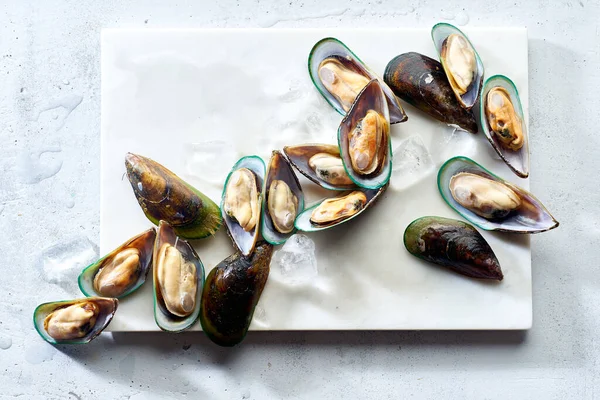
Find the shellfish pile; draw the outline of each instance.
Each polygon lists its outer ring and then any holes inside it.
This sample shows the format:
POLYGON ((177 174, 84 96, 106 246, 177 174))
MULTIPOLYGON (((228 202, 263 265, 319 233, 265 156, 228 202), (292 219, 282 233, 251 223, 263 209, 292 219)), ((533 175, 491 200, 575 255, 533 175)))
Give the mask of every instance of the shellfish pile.
MULTIPOLYGON (((243 341, 268 278, 274 247, 282 244, 297 231, 312 232, 328 230, 367 214, 388 189, 392 171, 391 129, 409 119, 401 101, 442 122, 476 134, 481 127, 490 145, 519 178, 529 177, 529 149, 527 128, 517 88, 508 77, 497 75, 485 79, 484 65, 469 37, 451 24, 436 24, 431 33, 439 60, 414 52, 401 54, 391 59, 380 77, 337 38, 325 38, 316 43, 308 56, 308 72, 317 90, 341 117, 337 132, 337 143, 300 143, 273 150, 268 161, 251 154, 236 161, 223 184, 220 205, 158 162, 144 156, 128 153, 125 157, 125 170, 135 199, 153 227, 129 239, 80 273, 79 286, 85 298, 40 304, 34 312, 34 324, 41 337, 54 344, 86 343, 97 337, 112 320, 120 300, 141 288, 151 270, 156 325, 164 331, 179 332, 192 327, 198 320, 207 336, 218 345, 233 346, 243 341), (233 253, 205 274, 204 264, 189 241, 213 236, 223 225, 232 241, 233 253), (330 192, 330 196, 307 207, 299 174, 330 192)), ((469 277, 501 281, 504 275, 500 263, 484 236, 474 227, 514 234, 541 233, 559 225, 542 203, 529 192, 487 170, 477 162, 462 156, 445 161, 436 177, 440 195, 465 221, 426 215, 416 219, 404 230, 404 245, 410 254, 469 277)))

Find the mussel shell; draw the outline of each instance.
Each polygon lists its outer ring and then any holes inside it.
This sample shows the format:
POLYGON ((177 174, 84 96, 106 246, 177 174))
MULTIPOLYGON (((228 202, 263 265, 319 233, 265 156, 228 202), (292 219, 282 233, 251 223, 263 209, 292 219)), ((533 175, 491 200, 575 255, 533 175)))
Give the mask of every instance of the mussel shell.
POLYGON ((268 209, 269 188, 273 180, 280 180, 285 182, 298 200, 297 215, 303 211, 304 207, 304 195, 300 184, 290 164, 285 156, 280 151, 273 151, 267 169, 263 192, 262 217, 262 235, 265 240, 271 244, 277 245, 284 243, 296 230, 284 234, 278 231, 275 227, 268 209))
POLYGON ((253 172, 257 180, 257 186, 260 198, 258 203, 262 206, 262 196, 261 191, 263 187, 265 176, 265 165, 262 159, 257 156, 246 156, 237 161, 226 178, 222 195, 221 204, 221 209, 222 217, 225 223, 229 235, 234 244, 245 257, 252 253, 259 235, 261 221, 257 221, 255 228, 251 231, 247 232, 241 227, 239 223, 232 218, 225 212, 224 207, 225 196, 228 183, 231 176, 235 171, 241 168, 246 168, 253 172))
POLYGON ((342 115, 346 115, 345 111, 339 102, 327 89, 321 81, 318 73, 319 67, 322 61, 330 57, 342 59, 354 67, 354 71, 366 77, 370 80, 375 79, 379 80, 386 97, 389 106, 390 124, 405 122, 408 118, 398 99, 389 87, 350 50, 344 43, 337 39, 329 37, 321 40, 314 45, 309 55, 308 64, 309 73, 312 80, 317 89, 331 106, 342 115))
POLYGON ((484 230, 495 230, 504 232, 530 234, 542 232, 556 228, 559 224, 540 201, 529 192, 495 175, 474 161, 466 157, 454 157, 446 162, 439 170, 437 179, 439 191, 446 203, 467 220, 484 230), (522 202, 520 207, 504 219, 498 221, 485 219, 462 206, 453 198, 449 188, 450 178, 461 172, 466 172, 476 174, 502 183, 517 193, 522 202))
POLYGON ((154 315, 157 326, 163 331, 174 332, 179 332, 190 328, 195 322, 199 316, 201 299, 202 288, 204 283, 205 273, 203 264, 198 255, 190 244, 185 240, 177 236, 175 230, 169 224, 164 221, 160 221, 153 251, 153 279, 154 315), (196 299, 194 311, 188 317, 180 317, 169 312, 165 305, 160 291, 158 279, 158 269, 156 264, 158 261, 158 253, 164 243, 169 244, 176 248, 182 255, 184 259, 193 263, 196 267, 197 283, 196 299))
POLYGON ((442 57, 442 49, 446 38, 452 34, 457 34, 463 37, 474 52, 476 61, 477 68, 474 80, 466 92, 461 96, 452 85, 450 79, 448 79, 454 93, 459 103, 463 108, 470 109, 475 105, 481 93, 484 74, 484 67, 479 55, 469 39, 459 28, 447 23, 438 23, 432 28, 431 35, 442 65, 447 76, 451 73, 448 70, 444 57, 442 57))
POLYGON ((387 64, 384 75, 384 80, 398 97, 438 120, 451 125, 455 125, 471 133, 477 133, 478 129, 476 120, 472 112, 461 107, 449 83, 441 63, 422 54, 411 52, 398 55, 387 64))
POLYGON ((39 335, 46 341, 52 344, 85 344, 96 338, 110 323, 117 309, 119 302, 117 298, 93 297, 78 299, 44 303, 36 308, 33 315, 33 320, 34 326, 39 335), (64 308, 84 301, 91 301, 98 305, 100 312, 94 326, 87 335, 81 338, 66 340, 57 340, 50 336, 44 327, 44 321, 49 314, 60 308, 64 308))
POLYGON ((498 260, 488 243, 474 227, 461 221, 446 218, 429 216, 420 218, 412 222, 406 229, 404 235, 404 243, 407 250, 414 256, 436 264, 448 267, 456 272, 470 277, 482 279, 503 280, 503 275, 498 260))
MULTIPOLYGON (((315 226, 310 221, 313 210, 317 207, 324 201, 328 199, 324 199, 311 206, 298 215, 295 222, 295 227, 300 231, 310 232, 326 230, 332 228, 349 221, 357 217, 375 204, 385 191, 389 185, 386 185, 378 189, 355 189, 364 193, 367 199, 367 202, 363 209, 359 211, 355 214, 347 218, 327 226, 315 226)), ((351 191, 340 193, 338 197, 342 197, 350 193, 351 191)))
POLYGON ((156 235, 156 228, 151 228, 146 231, 132 238, 118 247, 101 259, 85 268, 79 276, 78 281, 79 287, 83 294, 88 297, 98 296, 101 297, 103 296, 94 289, 94 279, 96 275, 105 264, 113 259, 120 252, 128 248, 137 248, 140 252, 140 257, 139 264, 141 272, 137 280, 122 293, 115 297, 122 298, 132 293, 142 286, 145 281, 151 265, 153 248, 156 235))
POLYGON ((163 166, 155 161, 145 157, 128 153, 125 159, 127 175, 137 200, 146 216, 150 221, 157 225, 160 220, 164 220, 173 226, 178 236, 188 239, 201 239, 212 235, 218 230, 222 223, 219 207, 210 199, 163 166))
POLYGON ((519 95, 516 86, 508 77, 501 75, 494 75, 486 80, 485 84, 483 85, 482 98, 480 102, 480 114, 482 127, 483 131, 493 148, 515 174, 522 178, 527 178, 529 174, 529 148, 527 127, 519 95), (498 140, 495 134, 493 133, 487 120, 485 109, 487 102, 487 94, 495 87, 502 87, 509 93, 511 101, 517 114, 521 121, 524 138, 523 146, 519 150, 515 151, 505 148, 498 140))
POLYGON ((241 342, 245 336, 251 322, 255 307, 258 302, 269 275, 273 246, 265 242, 260 242, 251 257, 244 257, 238 252, 228 257, 211 270, 204 286, 202 298, 202 309, 200 319, 203 331, 215 343, 221 346, 233 346, 241 342))
POLYGON ((283 150, 289 161, 296 169, 308 179, 326 189, 333 190, 349 190, 358 187, 354 184, 350 185, 333 185, 321 179, 309 165, 309 161, 314 154, 325 153, 340 157, 339 147, 334 145, 326 144, 307 144, 303 145, 286 146, 283 150))
POLYGON ((392 155, 391 140, 389 134, 389 128, 387 131, 386 150, 386 155, 382 165, 374 174, 363 176, 354 171, 351 161, 349 149, 349 135, 353 130, 361 119, 364 118, 369 110, 373 110, 379 113, 385 120, 389 122, 389 117, 388 106, 379 80, 371 80, 357 97, 354 103, 348 113, 343 119, 338 129, 338 143, 340 151, 340 155, 345 169, 351 180, 360 187, 368 189, 377 189, 387 184, 391 176, 392 170, 392 155))

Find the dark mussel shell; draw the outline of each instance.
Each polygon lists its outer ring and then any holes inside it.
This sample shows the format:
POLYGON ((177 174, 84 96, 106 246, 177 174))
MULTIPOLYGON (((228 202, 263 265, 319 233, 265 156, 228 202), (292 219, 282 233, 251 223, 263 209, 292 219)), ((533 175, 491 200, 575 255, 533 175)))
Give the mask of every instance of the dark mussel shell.
POLYGON ((404 235, 404 243, 407 250, 412 254, 417 257, 433 263, 448 267, 458 273, 474 278, 495 280, 502 281, 503 275, 498 260, 488 243, 474 227, 461 221, 439 217, 422 217, 412 222, 406 229, 404 235))
POLYGON ((414 52, 399 55, 390 61, 386 67, 384 74, 384 80, 398 97, 431 116, 445 123, 455 125, 471 133, 477 133, 478 129, 476 120, 472 112, 461 107, 449 83, 441 63, 427 56, 414 52))
POLYGON ((163 166, 155 161, 145 157, 129 153, 125 156, 125 163, 128 177, 137 200, 147 218, 157 226, 161 219, 167 222, 174 228, 177 235, 186 239, 199 239, 213 235, 220 227, 222 223, 219 207, 210 199, 163 166))
POLYGON ((208 275, 203 289, 200 318, 202 329, 213 342, 221 346, 233 346, 241 342, 245 336, 251 322, 255 307, 259 300, 269 275, 271 258, 273 253, 273 246, 265 242, 259 242, 256 247, 253 254, 248 258, 243 256, 238 252, 230 256, 217 265, 208 275))

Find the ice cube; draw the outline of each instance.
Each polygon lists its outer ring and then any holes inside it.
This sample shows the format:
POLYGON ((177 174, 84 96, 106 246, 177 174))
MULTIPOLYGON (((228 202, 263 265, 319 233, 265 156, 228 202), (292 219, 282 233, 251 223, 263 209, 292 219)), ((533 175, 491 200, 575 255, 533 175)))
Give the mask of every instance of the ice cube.
POLYGON ((275 252, 271 264, 271 268, 280 278, 282 282, 292 285, 300 285, 309 283, 318 276, 317 262, 315 254, 315 244, 310 238, 303 234, 295 234, 288 239, 281 249, 275 252))
POLYGON ((43 279, 64 289, 67 295, 74 297, 82 297, 78 287, 78 276, 85 267, 98 260, 98 248, 84 236, 76 236, 42 250, 40 258, 43 279))
POLYGON ((259 304, 255 307, 254 311, 252 321, 259 326, 264 327, 268 327, 269 325, 265 309, 263 308, 261 304, 259 304))
POLYGON ((185 162, 187 173, 193 177, 197 177, 207 182, 215 184, 222 184, 230 170, 237 160, 238 155, 233 145, 227 141, 217 140, 198 143, 192 143, 185 146, 185 162))
POLYGON ((477 139, 475 135, 453 126, 446 126, 440 134, 435 136, 435 140, 432 145, 432 154, 436 154, 436 162, 440 165, 453 157, 461 155, 463 156, 472 157, 475 152, 477 144, 477 139))
POLYGON ((395 149, 393 153, 393 164, 391 182, 392 187, 401 190, 406 188, 416 183, 429 176, 434 170, 434 164, 430 154, 421 137, 417 135, 413 135, 401 141, 395 149))

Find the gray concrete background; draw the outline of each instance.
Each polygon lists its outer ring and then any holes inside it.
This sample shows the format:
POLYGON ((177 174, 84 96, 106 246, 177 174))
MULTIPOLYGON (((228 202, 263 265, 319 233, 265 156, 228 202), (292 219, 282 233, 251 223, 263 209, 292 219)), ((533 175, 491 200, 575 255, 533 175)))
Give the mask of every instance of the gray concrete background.
POLYGON ((600 70, 599 2, 593 0, 570 1, 488 2, 445 0, 384 2, 344 1, 321 2, 233 1, 1 1, 0 6, 0 186, 1 277, 0 320, 0 399, 18 397, 26 399, 114 399, 211 398, 219 399, 338 398, 593 399, 600 396, 599 347, 600 284, 598 259, 600 195, 597 180, 600 70), (561 223, 560 229, 533 237, 534 327, 530 332, 317 332, 251 333, 241 347, 230 349, 217 348, 200 334, 121 334, 102 337, 88 346, 55 348, 41 341, 32 329, 31 314, 36 305, 51 292, 68 293, 72 288, 58 287, 44 271, 41 261, 43 249, 58 243, 77 243, 94 251, 99 236, 100 30, 104 27, 371 27, 430 26, 441 19, 474 26, 525 26, 529 29, 530 83, 530 124, 532 159, 532 191, 538 194, 561 223))

